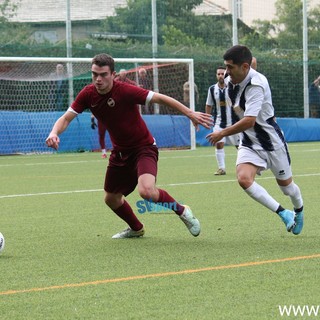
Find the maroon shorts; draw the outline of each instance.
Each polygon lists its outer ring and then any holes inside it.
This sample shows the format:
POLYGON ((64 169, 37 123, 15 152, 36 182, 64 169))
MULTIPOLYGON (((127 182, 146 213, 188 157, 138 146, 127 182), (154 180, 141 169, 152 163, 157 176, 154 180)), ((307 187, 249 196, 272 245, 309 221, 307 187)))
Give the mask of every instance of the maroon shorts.
POLYGON ((146 173, 151 174, 156 177, 157 175, 158 149, 155 145, 148 146, 145 146, 126 153, 112 150, 109 160, 109 163, 105 177, 104 190, 110 193, 120 193, 126 196, 133 192, 138 182, 138 177, 146 173))

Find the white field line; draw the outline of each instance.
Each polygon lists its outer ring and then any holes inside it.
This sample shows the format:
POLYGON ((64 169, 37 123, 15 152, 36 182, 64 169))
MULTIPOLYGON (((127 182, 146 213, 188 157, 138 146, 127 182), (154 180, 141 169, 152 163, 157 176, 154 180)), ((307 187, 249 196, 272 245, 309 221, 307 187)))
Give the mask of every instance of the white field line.
MULTIPOLYGON (((26 166, 45 166, 73 164, 85 163, 98 162, 98 163, 102 162, 106 163, 106 161, 105 160, 97 159, 92 159, 88 160, 82 160, 64 161, 50 162, 44 161, 46 162, 26 163, 10 163, 0 164, 0 168, 3 167, 26 166)), ((164 156, 160 154, 160 160, 180 159, 193 158, 203 158, 214 157, 214 156, 213 152, 212 154, 200 155, 185 155, 169 156, 164 156)), ((305 154, 307 152, 313 153, 314 152, 320 152, 320 149, 311 149, 307 150, 304 150, 305 154)), ((227 157, 234 156, 236 156, 236 152, 234 153, 230 153, 226 154, 227 157)), ((290 154, 294 154, 295 150, 289 150, 290 154)), ((161 151, 162 153, 163 154, 171 151, 161 151)), ((56 160, 58 158, 47 158, 50 159, 54 159, 56 160)), ((295 152, 299 153, 300 151, 299 149, 295 152)), ((178 152, 182 152, 184 151, 180 151, 178 152)), ((192 151, 187 151, 190 152, 192 151)))
MULTIPOLYGON (((85 193, 98 192, 103 192, 103 189, 89 189, 87 190, 74 190, 66 191, 46 192, 38 193, 22 194, 2 195, 1 194, 0 199, 13 198, 23 197, 40 196, 52 195, 67 194, 85 193)), ((157 185, 159 187, 185 186, 193 185, 216 184, 225 183, 236 182, 236 179, 231 179, 229 180, 222 180, 216 181, 218 180, 204 181, 187 182, 179 183, 171 183, 167 184, 157 185)), ((308 174, 294 175, 294 178, 301 177, 303 177, 320 176, 320 173, 315 173, 311 174, 308 174)), ((275 179, 273 175, 269 177, 259 177, 255 180, 260 180, 275 179)))

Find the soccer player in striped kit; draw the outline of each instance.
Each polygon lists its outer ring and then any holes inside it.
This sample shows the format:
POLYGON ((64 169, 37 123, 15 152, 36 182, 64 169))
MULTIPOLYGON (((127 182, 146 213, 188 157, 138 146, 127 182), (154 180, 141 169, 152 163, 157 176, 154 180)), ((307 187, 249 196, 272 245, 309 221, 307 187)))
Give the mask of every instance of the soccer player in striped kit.
MULTIPOLYGON (((238 118, 233 109, 231 105, 227 103, 229 101, 226 99, 227 87, 225 84, 225 74, 226 68, 223 66, 219 66, 216 70, 216 77, 218 81, 217 83, 209 87, 207 96, 206 105, 206 113, 213 115, 214 121, 214 126, 213 131, 217 132, 225 128, 230 126, 238 120, 238 118)), ((213 174, 218 175, 226 175, 225 155, 224 146, 226 142, 233 145, 237 147, 240 139, 238 134, 225 137, 215 143, 215 153, 218 166, 218 170, 213 174)))
POLYGON ((303 202, 300 188, 293 182, 290 156, 284 136, 274 117, 274 109, 272 103, 271 91, 266 77, 250 67, 252 60, 252 53, 246 46, 236 45, 226 51, 223 57, 227 72, 228 96, 240 119, 237 123, 218 132, 214 132, 207 135, 209 142, 213 144, 230 135, 241 133, 241 140, 237 155, 236 168, 238 182, 247 194, 255 200, 272 211, 278 214, 286 226, 287 231, 297 235, 301 233, 304 221, 303 202), (284 208, 260 185, 254 179, 265 169, 270 169, 275 177, 278 185, 283 194, 289 196, 293 206, 293 211, 284 208))

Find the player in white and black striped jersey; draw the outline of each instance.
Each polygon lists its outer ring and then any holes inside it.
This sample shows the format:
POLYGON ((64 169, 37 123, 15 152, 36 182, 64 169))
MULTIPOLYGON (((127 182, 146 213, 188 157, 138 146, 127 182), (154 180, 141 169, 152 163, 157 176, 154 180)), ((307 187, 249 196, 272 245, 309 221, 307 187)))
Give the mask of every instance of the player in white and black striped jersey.
POLYGON ((228 87, 228 98, 239 116, 240 120, 233 125, 218 132, 207 135, 207 139, 213 144, 225 137, 241 132, 241 139, 237 159, 237 178, 240 185, 250 197, 279 215, 286 226, 287 231, 297 235, 302 232, 304 216, 302 195, 299 188, 294 182, 292 177, 291 162, 286 142, 283 134, 274 117, 274 109, 272 103, 271 91, 266 77, 250 67, 252 60, 252 55, 248 47, 237 45, 226 51, 223 58, 226 66, 226 70, 229 76, 226 80, 228 87), (283 208, 262 186, 255 182, 255 176, 266 169, 270 169, 275 177, 280 190, 291 199, 294 211, 283 208))
MULTIPOLYGON (((213 131, 219 131, 225 128, 230 126, 238 120, 238 118, 235 114, 230 104, 227 103, 227 87, 224 81, 226 68, 223 66, 219 66, 216 70, 216 77, 218 81, 213 85, 209 87, 207 96, 206 105, 206 113, 213 115, 214 119, 214 124, 213 131)), ((239 134, 228 136, 229 137, 224 137, 219 141, 215 143, 215 153, 218 166, 218 169, 215 173, 215 175, 226 175, 225 156, 224 145, 226 143, 234 145, 237 147, 239 144, 239 134)))

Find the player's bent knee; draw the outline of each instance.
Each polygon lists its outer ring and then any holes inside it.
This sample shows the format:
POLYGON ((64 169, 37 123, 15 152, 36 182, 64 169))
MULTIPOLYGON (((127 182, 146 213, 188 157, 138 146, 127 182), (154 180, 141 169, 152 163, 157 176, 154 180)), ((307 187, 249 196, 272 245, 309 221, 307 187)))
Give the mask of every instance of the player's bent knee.
POLYGON ((141 191, 139 191, 139 194, 141 198, 149 200, 149 199, 153 199, 153 194, 149 189, 149 191, 145 189, 141 191))
POLYGON ((140 187, 139 189, 138 187, 139 196, 140 194, 141 198, 148 200, 153 200, 155 196, 154 187, 140 187))
POLYGON ((246 189, 250 187, 254 181, 247 176, 242 175, 238 175, 237 177, 239 185, 244 189, 246 189))

